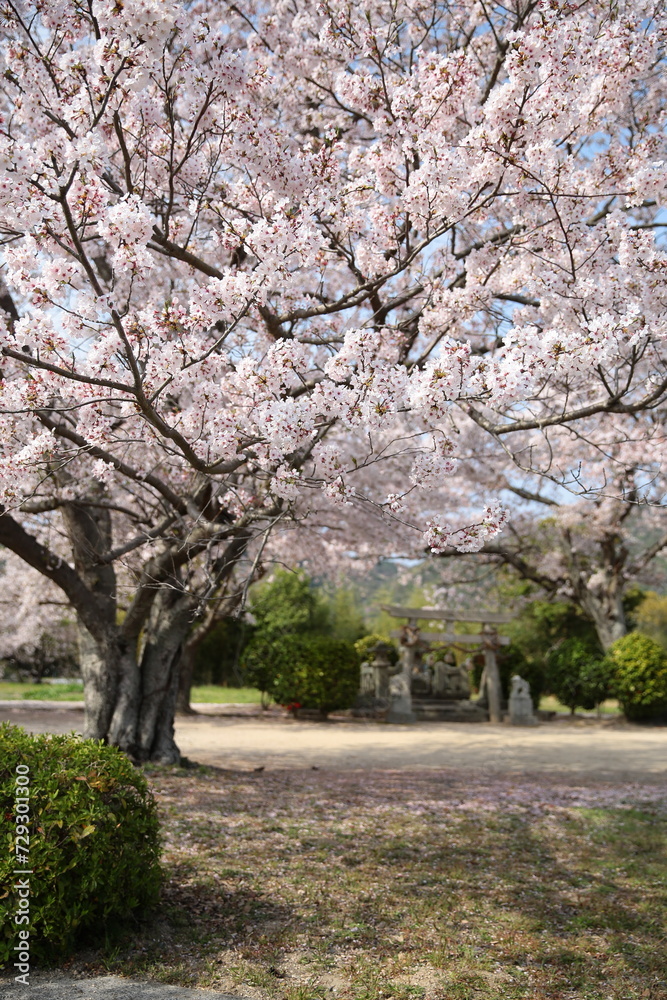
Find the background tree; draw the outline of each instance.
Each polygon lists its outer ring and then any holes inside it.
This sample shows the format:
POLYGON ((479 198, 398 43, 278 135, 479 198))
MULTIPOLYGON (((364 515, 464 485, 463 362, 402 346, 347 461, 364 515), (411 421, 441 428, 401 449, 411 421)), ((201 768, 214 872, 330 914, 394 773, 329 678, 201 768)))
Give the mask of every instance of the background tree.
POLYGON ((75 617, 71 608, 61 592, 10 552, 0 552, 0 661, 4 666, 5 677, 16 673, 21 678, 27 677, 36 682, 47 676, 73 676, 78 670, 77 657, 75 617))

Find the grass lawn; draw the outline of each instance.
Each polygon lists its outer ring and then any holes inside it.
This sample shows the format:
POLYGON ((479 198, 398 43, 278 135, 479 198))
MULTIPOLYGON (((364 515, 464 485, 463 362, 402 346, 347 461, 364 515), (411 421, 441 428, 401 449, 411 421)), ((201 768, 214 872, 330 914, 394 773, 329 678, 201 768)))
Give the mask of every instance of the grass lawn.
POLYGON ((83 700, 83 692, 82 681, 73 680, 60 684, 52 684, 45 682, 40 684, 0 681, 0 700, 21 700, 25 699, 34 700, 75 701, 83 700))
MULTIPOLYGON (((76 680, 66 684, 52 684, 45 682, 41 684, 20 683, 0 681, 0 700, 37 699, 61 701, 66 700, 83 700, 82 682, 76 680)), ((247 687, 241 688, 232 688, 213 685, 193 686, 191 698, 192 702, 207 703, 255 704, 261 703, 261 693, 256 689, 247 687)), ((540 702, 540 709, 569 714, 569 709, 552 696, 544 696, 540 702)), ((611 715, 619 713, 618 701, 608 700, 601 705, 602 715, 611 715)))
POLYGON ((224 687, 211 685, 193 687, 191 694, 191 701, 195 703, 219 703, 242 704, 259 704, 261 700, 261 692, 257 689, 248 687, 238 688, 224 687))
MULTIPOLYGON (((552 711, 556 711, 557 713, 570 714, 570 709, 559 701, 555 696, 551 695, 541 697, 539 706, 540 710, 552 711)), ((599 711, 602 716, 607 716, 620 714, 620 709, 618 701, 614 699, 608 699, 599 705, 599 711)), ((596 714, 597 710, 593 710, 592 713, 588 712, 587 714, 596 714)), ((583 709, 578 709, 577 712, 581 713, 583 709)))
POLYGON ((335 997, 350 1000, 621 1000, 667 999, 666 924, 667 916, 666 813, 657 786, 566 785, 548 777, 492 779, 446 772, 227 772, 202 769, 171 772, 150 771, 163 818, 166 883, 158 916, 133 930, 132 940, 74 960, 72 968, 150 977, 167 983, 206 986, 261 1000, 313 1000, 335 997))
MULTIPOLYGON (((62 701, 83 701, 82 682, 74 680, 65 684, 53 684, 45 682, 41 684, 21 683, 0 681, 0 700, 13 700, 30 699, 62 701)), ((261 693, 253 688, 232 688, 209 685, 192 688, 192 702, 247 704, 261 702, 261 693)))

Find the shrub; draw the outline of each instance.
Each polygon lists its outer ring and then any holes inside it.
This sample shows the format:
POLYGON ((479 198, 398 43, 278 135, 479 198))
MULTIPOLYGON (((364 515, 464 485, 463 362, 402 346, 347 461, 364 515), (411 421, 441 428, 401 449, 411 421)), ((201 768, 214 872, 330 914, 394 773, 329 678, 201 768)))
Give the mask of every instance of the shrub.
POLYGON ((374 648, 378 642, 384 642, 389 648, 388 658, 392 665, 398 663, 399 653, 396 644, 389 638, 383 635, 374 633, 366 635, 354 642, 354 647, 357 653, 360 663, 364 661, 372 662, 374 655, 374 648))
POLYGON ((61 957, 73 946, 79 931, 103 929, 116 918, 124 918, 138 908, 146 908, 156 901, 159 889, 159 839, 156 806, 144 777, 118 749, 68 735, 30 735, 17 726, 0 725, 0 809, 5 818, 5 847, 0 858, 0 885, 9 890, 0 900, 0 964, 6 963, 19 939, 14 918, 18 908, 15 869, 24 869, 15 856, 15 801, 17 765, 27 766, 29 779, 28 866, 30 872, 29 923, 31 955, 44 958, 61 957))
POLYGON ((302 636, 292 635, 276 636, 273 641, 251 642, 245 654, 245 668, 251 682, 265 684, 264 690, 279 704, 319 710, 325 713, 337 709, 351 707, 359 688, 359 659, 354 647, 351 643, 321 635, 307 634, 302 636))
POLYGON ((610 670, 608 664, 597 649, 584 640, 573 637, 564 640, 551 650, 547 659, 548 663, 547 682, 550 691, 574 713, 576 708, 592 709, 610 694, 610 670))
POLYGON ((613 691, 620 703, 627 718, 633 720, 640 720, 658 716, 667 712, 667 657, 662 647, 653 639, 638 632, 633 632, 616 641, 610 648, 607 655, 607 660, 612 676, 613 691))
POLYGON ((665 649, 667 649, 667 596, 660 595, 652 591, 642 593, 642 600, 635 609, 633 617, 636 628, 642 635, 649 636, 665 649))

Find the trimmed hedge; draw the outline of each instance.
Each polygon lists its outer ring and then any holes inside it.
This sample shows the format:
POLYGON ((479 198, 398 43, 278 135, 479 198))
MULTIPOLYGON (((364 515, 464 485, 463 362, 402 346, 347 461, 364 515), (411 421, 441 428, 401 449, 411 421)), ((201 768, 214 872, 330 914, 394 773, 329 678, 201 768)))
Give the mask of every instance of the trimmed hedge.
POLYGON ((157 901, 160 883, 158 822, 156 805, 144 777, 118 749, 70 735, 31 735, 18 727, 3 723, 0 727, 0 807, 4 820, 4 847, 0 860, 0 964, 6 964, 19 940, 18 929, 29 929, 30 955, 47 959, 61 958, 72 948, 80 931, 103 931, 114 919, 128 917, 134 910, 148 908, 157 901), (16 870, 29 870, 29 922, 16 923, 21 905, 16 870), (16 815, 26 811, 16 805, 17 765, 30 782, 20 784, 29 790, 27 822, 17 824, 16 815), (17 838, 28 827, 27 864, 21 864, 15 846, 23 850, 25 842, 17 838))
POLYGON ((627 718, 635 722, 660 716, 667 713, 667 656, 661 646, 651 638, 638 632, 632 632, 614 642, 607 653, 607 658, 612 674, 613 691, 620 703, 627 718))
POLYGON ((277 637, 271 642, 252 642, 244 657, 250 681, 263 684, 262 688, 279 704, 297 708, 316 709, 324 713, 337 709, 345 709, 352 705, 359 689, 360 672, 358 655, 352 643, 317 634, 289 635, 277 637))

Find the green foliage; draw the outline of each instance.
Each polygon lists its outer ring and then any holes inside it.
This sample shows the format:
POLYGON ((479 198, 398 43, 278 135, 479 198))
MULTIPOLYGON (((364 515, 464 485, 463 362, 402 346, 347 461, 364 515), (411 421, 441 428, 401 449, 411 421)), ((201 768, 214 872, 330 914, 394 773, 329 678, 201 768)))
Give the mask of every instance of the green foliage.
POLYGON ((278 635, 311 633, 326 634, 330 632, 332 623, 330 609, 312 584, 308 576, 302 571, 277 570, 271 579, 256 586, 251 593, 250 609, 255 622, 255 634, 261 635, 264 640, 274 639, 278 635))
POLYGON ((8 961, 18 940, 18 927, 29 927, 31 955, 45 958, 62 958, 83 930, 103 931, 108 923, 155 904, 159 890, 159 833, 156 806, 144 777, 118 749, 68 735, 30 735, 17 726, 0 725, 0 811, 6 820, 3 825, 5 846, 0 856, 0 885, 5 893, 0 900, 0 965, 8 961), (17 764, 29 767, 28 861, 30 889, 28 925, 15 923, 19 902, 15 869, 22 869, 15 852, 15 835, 26 835, 14 822, 17 764))
POLYGON ((235 687, 243 686, 244 680, 239 663, 241 651, 248 629, 246 623, 239 619, 226 618, 214 626, 207 636, 200 643, 196 653, 193 676, 193 682, 198 685, 214 684, 235 687))
POLYGON ((358 661, 352 642, 364 633, 364 625, 351 591, 343 589, 336 591, 330 596, 316 587, 305 573, 278 570, 270 580, 256 587, 251 594, 250 608, 255 624, 242 656, 242 664, 247 682, 254 685, 281 704, 297 703, 303 707, 320 708, 324 711, 352 705, 358 686, 358 661), (355 675, 355 691, 349 695, 350 678, 355 675))
POLYGON ((547 681, 550 692, 574 712, 578 706, 590 711, 610 694, 610 670, 607 662, 602 656, 599 648, 579 637, 571 637, 562 641, 551 650, 548 656, 548 666, 547 681))
POLYGON ((667 650, 667 596, 651 591, 646 591, 641 594, 642 599, 634 611, 633 616, 633 623, 638 631, 654 640, 667 650))
POLYGON ((246 651, 245 660, 247 675, 259 685, 259 678, 264 685, 263 689, 279 704, 295 706, 327 712, 350 707, 353 703, 359 688, 359 661, 354 646, 350 643, 327 636, 315 634, 295 635, 277 635, 273 641, 253 642, 246 651))
POLYGON ((365 635, 367 631, 362 613, 360 609, 361 605, 359 595, 353 590, 342 587, 338 587, 321 598, 328 611, 328 616, 330 624, 330 634, 335 638, 354 643, 365 635))
POLYGON ((631 630, 637 629, 637 616, 640 609, 648 597, 652 595, 657 597, 658 595, 646 590, 638 584, 632 584, 625 589, 622 599, 623 609, 626 620, 631 630))
MULTIPOLYGON (((551 602, 536 600, 526 605, 518 616, 501 630, 511 639, 511 645, 501 650, 498 659, 504 697, 508 697, 511 675, 518 674, 529 682, 534 706, 538 706, 540 696, 548 685, 548 677, 554 673, 549 660, 549 653, 567 638, 575 638, 595 652, 598 659, 600 654, 596 634, 592 625, 574 605, 566 602, 551 602)), ((481 673, 481 667, 475 673, 481 673)))
POLYGON ((512 676, 519 675, 529 683, 532 702, 535 709, 539 707, 540 700, 545 686, 545 671, 542 660, 527 655, 518 644, 500 648, 497 657, 503 695, 504 699, 509 699, 512 676))
POLYGON ((517 618, 502 630, 512 639, 512 645, 520 649, 527 660, 540 664, 543 670, 546 666, 546 656, 550 648, 566 638, 577 638, 592 648, 598 648, 598 642, 595 630, 590 621, 584 617, 580 610, 568 602, 551 602, 536 600, 526 605, 517 618))
POLYGON ((612 675, 613 690, 620 703, 627 718, 636 721, 659 716, 667 712, 667 656, 663 648, 653 639, 638 632, 632 632, 613 643, 607 654, 607 662, 612 675))
POLYGON ((389 648, 388 658, 392 665, 398 663, 399 653, 397 645, 387 636, 376 633, 372 633, 364 636, 355 642, 354 647, 359 658, 359 662, 368 661, 372 661, 374 648, 378 642, 384 642, 389 648))

